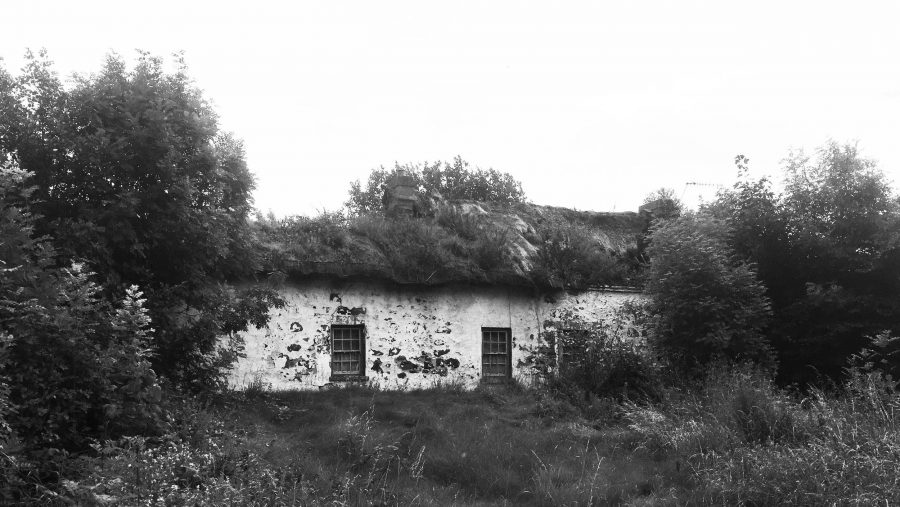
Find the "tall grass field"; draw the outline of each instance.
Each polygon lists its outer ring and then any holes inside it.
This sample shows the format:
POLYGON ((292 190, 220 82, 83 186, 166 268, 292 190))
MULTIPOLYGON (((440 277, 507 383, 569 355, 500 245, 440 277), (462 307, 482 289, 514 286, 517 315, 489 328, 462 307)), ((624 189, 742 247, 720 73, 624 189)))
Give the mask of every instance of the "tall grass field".
POLYGON ((310 392, 270 392, 258 382, 242 391, 198 401, 176 401, 170 430, 166 435, 127 439, 97 447, 95 456, 58 462, 65 477, 63 494, 40 489, 27 470, 16 469, 15 458, 4 455, 5 477, 26 486, 31 479, 35 499, 44 504, 117 505, 801 505, 893 505, 900 502, 900 434, 896 428, 900 397, 891 382, 876 374, 855 373, 841 390, 792 393, 776 388, 765 375, 748 368, 723 368, 712 371, 704 382, 664 390, 654 403, 593 398, 574 406, 560 394, 512 386, 464 391, 454 386, 406 392, 383 392, 360 387, 310 392))

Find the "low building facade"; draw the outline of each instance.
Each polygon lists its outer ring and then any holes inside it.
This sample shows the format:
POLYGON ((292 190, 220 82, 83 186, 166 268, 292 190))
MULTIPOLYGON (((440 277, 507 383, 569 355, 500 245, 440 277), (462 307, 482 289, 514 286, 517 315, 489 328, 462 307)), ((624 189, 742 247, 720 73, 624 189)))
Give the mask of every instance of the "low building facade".
POLYGON ((645 299, 637 290, 611 287, 574 292, 543 292, 527 287, 482 286, 463 284, 434 286, 404 285, 391 282, 321 278, 289 281, 280 290, 287 303, 283 309, 273 309, 268 327, 245 332, 243 356, 231 372, 230 384, 238 389, 258 381, 275 390, 313 389, 358 382, 384 389, 413 389, 452 384, 474 389, 478 384, 514 380, 526 383, 535 381, 534 352, 554 345, 546 339, 550 330, 572 329, 602 323, 612 332, 629 340, 643 335, 638 323, 622 310, 639 304, 645 299))

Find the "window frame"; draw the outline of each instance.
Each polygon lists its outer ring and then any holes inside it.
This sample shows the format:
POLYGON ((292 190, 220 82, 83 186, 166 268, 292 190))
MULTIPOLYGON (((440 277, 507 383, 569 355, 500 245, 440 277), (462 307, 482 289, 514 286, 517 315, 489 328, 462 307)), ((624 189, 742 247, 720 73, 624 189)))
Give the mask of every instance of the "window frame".
POLYGON ((345 325, 347 324, 332 324, 329 329, 330 343, 330 359, 329 364, 331 368, 331 372, 330 381, 359 381, 366 380, 369 378, 365 375, 366 361, 366 332, 365 325, 361 324, 345 325), (352 349, 348 350, 341 347, 341 350, 336 350, 335 343, 335 333, 336 329, 342 331, 347 330, 351 331, 351 336, 348 338, 338 338, 342 342, 346 340, 351 341, 355 338, 352 336, 352 331, 358 331, 359 335, 359 350, 352 349), (349 370, 336 371, 335 366, 343 363, 345 361, 335 361, 336 353, 341 354, 354 353, 355 351, 358 355, 358 359, 359 367, 357 371, 347 371, 349 370))
POLYGON ((481 327, 481 381, 484 383, 503 383, 512 380, 512 335, 511 328, 489 327, 481 327), (489 342, 485 341, 491 333, 505 333, 505 353, 495 352, 486 352, 486 346, 489 342), (487 357, 505 356, 506 361, 502 364, 505 366, 505 375, 488 374, 485 366, 493 366, 501 363, 486 363, 487 357))

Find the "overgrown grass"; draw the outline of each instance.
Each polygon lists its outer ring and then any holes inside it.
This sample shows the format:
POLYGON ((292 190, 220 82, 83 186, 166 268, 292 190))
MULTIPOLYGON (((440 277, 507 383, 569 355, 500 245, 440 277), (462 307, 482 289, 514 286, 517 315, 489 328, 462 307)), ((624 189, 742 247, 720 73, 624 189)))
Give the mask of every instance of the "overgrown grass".
POLYGON ((691 468, 696 488, 681 498, 695 503, 733 505, 800 505, 894 504, 900 501, 900 435, 897 425, 900 414, 900 397, 893 383, 874 373, 851 372, 850 379, 842 391, 831 394, 815 390, 804 396, 788 393, 774 386, 768 376, 747 368, 714 370, 699 391, 669 390, 670 398, 656 406, 630 406, 625 410, 630 429, 636 432, 635 446, 683 463, 691 468))
POLYGON ((625 447, 619 428, 595 428, 569 405, 522 389, 461 391, 452 387, 392 393, 356 388, 307 393, 262 393, 255 389, 222 397, 205 405, 183 401, 174 419, 172 432, 160 440, 132 438, 99 447, 97 456, 83 462, 85 474, 62 484, 60 496, 82 503, 118 502, 127 505, 516 505, 602 505, 634 501, 674 487, 671 464, 636 455, 625 447))
POLYGON ((595 285, 628 283, 637 267, 625 253, 625 247, 636 239, 636 224, 625 227, 603 223, 592 226, 557 217, 553 210, 532 206, 519 206, 514 214, 508 209, 494 209, 488 203, 470 204, 473 208, 467 211, 461 204, 442 204, 429 214, 413 217, 389 217, 378 213, 349 217, 340 213, 324 212, 316 217, 291 217, 283 219, 258 217, 255 226, 264 263, 269 270, 305 274, 327 274, 337 270, 342 274, 374 275, 402 283, 435 284, 453 282, 497 283, 562 288, 575 288, 595 285))
MULTIPOLYGON (((32 486, 30 499, 46 504, 209 505, 781 505, 893 504, 900 501, 900 443, 896 415, 900 406, 893 384, 874 374, 856 374, 841 393, 813 392, 802 396, 776 388, 765 375, 747 368, 715 370, 703 383, 661 389, 661 399, 645 405, 598 400, 591 409, 578 409, 556 396, 521 388, 480 389, 466 392, 453 385, 425 390, 385 392, 359 387, 312 392, 270 392, 258 385, 201 403, 194 401, 176 402, 169 432, 162 438, 129 438, 96 446, 96 456, 70 458, 62 479, 32 486)), ((4 460, 4 478, 18 471, 4 460)))

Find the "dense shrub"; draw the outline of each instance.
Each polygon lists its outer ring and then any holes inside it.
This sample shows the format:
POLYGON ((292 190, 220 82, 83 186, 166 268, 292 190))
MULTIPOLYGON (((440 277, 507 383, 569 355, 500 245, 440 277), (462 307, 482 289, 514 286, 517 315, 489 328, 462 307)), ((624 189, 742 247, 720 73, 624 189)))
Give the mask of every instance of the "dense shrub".
POLYGON ((582 409, 589 409, 598 399, 621 400, 632 399, 648 400, 657 398, 662 367, 653 357, 647 347, 643 329, 647 318, 641 304, 627 303, 618 309, 609 321, 586 321, 571 310, 558 310, 546 321, 540 344, 529 348, 528 353, 520 365, 529 367, 545 389, 562 396, 582 409))
POLYGON ((4 337, 0 374, 9 384, 9 397, 13 410, 3 412, 16 434, 32 446, 84 449, 91 440, 155 431, 161 423, 160 388, 150 364, 150 322, 142 295, 135 286, 129 288, 122 303, 114 307, 99 297, 100 287, 92 281, 92 274, 78 263, 62 269, 54 267, 54 252, 46 240, 32 238, 33 217, 20 206, 31 192, 24 185, 27 174, 13 167, 3 165, 0 169, 0 273, 0 336, 4 337))
POLYGON ((719 357, 741 360, 754 360, 771 368, 774 358, 764 333, 771 311, 765 288, 757 279, 754 267, 738 258, 728 243, 730 231, 726 222, 700 214, 688 215, 658 223, 653 230, 649 250, 651 264, 647 274, 646 289, 651 298, 650 311, 654 316, 651 336, 654 346, 684 368, 690 368, 719 357))
POLYGON ((631 398, 646 399, 655 397, 658 379, 656 368, 645 347, 632 339, 609 335, 605 330, 593 330, 585 333, 571 334, 561 338, 562 346, 567 350, 566 357, 561 359, 558 375, 551 377, 550 388, 557 391, 567 393, 575 403, 580 393, 589 401, 590 396, 609 397, 621 400, 631 398))
POLYGON ((732 188, 721 192, 707 210, 717 217, 727 221, 733 233, 727 241, 739 258, 752 262, 772 304, 772 318, 765 334, 778 355, 780 365, 779 380, 782 384, 817 382, 823 379, 839 382, 848 357, 867 345, 867 337, 885 330, 900 332, 900 250, 896 234, 900 227, 900 201, 886 176, 873 160, 866 159, 855 144, 841 144, 830 141, 811 155, 792 151, 783 163, 785 182, 783 193, 776 193, 770 180, 749 178, 745 158, 738 157, 739 179, 732 188))

